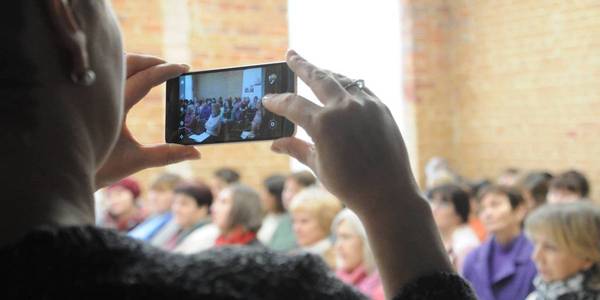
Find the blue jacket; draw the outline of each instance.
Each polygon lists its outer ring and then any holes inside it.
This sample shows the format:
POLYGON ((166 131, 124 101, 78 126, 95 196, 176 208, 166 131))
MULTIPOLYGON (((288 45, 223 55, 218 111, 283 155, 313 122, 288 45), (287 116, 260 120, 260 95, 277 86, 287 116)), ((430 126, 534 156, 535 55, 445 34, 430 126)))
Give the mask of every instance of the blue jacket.
POLYGON ((533 245, 521 233, 516 239, 515 243, 512 249, 512 259, 507 259, 501 266, 500 270, 495 270, 495 274, 491 274, 490 264, 494 239, 493 237, 489 239, 479 247, 474 250, 465 258, 462 275, 470 282, 480 300, 520 300, 524 299, 534 290, 533 281, 537 273, 536 267, 530 257, 533 251, 533 245))

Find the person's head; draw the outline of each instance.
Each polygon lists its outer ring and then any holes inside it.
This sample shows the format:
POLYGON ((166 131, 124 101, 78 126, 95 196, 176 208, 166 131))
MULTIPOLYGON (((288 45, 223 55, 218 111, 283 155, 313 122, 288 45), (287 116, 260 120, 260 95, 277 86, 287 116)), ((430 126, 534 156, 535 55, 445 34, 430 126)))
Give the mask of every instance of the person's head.
POLYGON ((443 185, 433 189, 429 193, 429 198, 432 208, 434 219, 440 230, 450 230, 467 223, 469 219, 470 211, 470 195, 461 186, 449 184, 450 185, 443 185))
POLYGON ((589 193, 589 184, 585 176, 580 172, 572 170, 560 174, 551 180, 547 198, 548 203, 571 202, 585 199, 589 193))
POLYGON ((175 194, 172 207, 175 221, 181 228, 190 228, 208 217, 210 211, 210 207, 213 201, 212 195, 208 186, 199 182, 195 182, 193 183, 186 183, 176 188, 174 192, 175 194))
POLYGON ((525 201, 527 207, 530 212, 537 207, 543 205, 546 201, 548 191, 550 182, 553 176, 546 172, 531 172, 524 177, 519 184, 521 188, 523 197, 525 201))
POLYGON ((5 192, 18 191, 21 197, 34 197, 44 192, 65 193, 66 183, 75 182, 92 186, 94 173, 102 164, 112 149, 120 129, 123 112, 124 60, 120 31, 108 1, 7 1, 0 13, 3 23, 0 33, 2 35, 0 80, 4 83, 0 89, 0 120, 2 140, 11 141, 2 147, 2 169, 21 182, 36 183, 36 188, 26 190, 16 184, 6 185, 5 192), (84 80, 93 76, 85 70, 94 70, 96 80, 84 80), (63 182, 59 187, 56 182, 63 182))
POLYGON ((284 205, 288 210, 293 197, 297 194, 303 189, 310 186, 314 185, 316 182, 316 178, 311 172, 307 171, 299 171, 301 172, 296 172, 289 175, 285 182, 284 188, 282 196, 284 205))
POLYGON ((496 183, 499 185, 508 186, 515 186, 518 182, 520 179, 521 173, 519 169, 513 168, 508 168, 503 171, 497 179, 496 183))
POLYGON ((285 181, 285 177, 280 175, 273 175, 263 180, 263 188, 261 191, 261 200, 264 211, 268 213, 276 213, 274 214, 284 213, 286 210, 283 204, 282 195, 283 190, 285 181))
POLYGON ((335 218, 332 224, 332 229, 335 239, 336 266, 344 271, 349 272, 354 271, 358 266, 363 266, 369 273, 373 272, 376 268, 374 256, 368 242, 366 231, 358 217, 355 213, 348 209, 343 209, 335 218))
POLYGON ((250 187, 240 184, 234 184, 227 187, 221 191, 213 204, 211 208, 213 220, 213 223, 216 224, 222 234, 226 234, 232 231, 240 228, 246 231, 252 232, 256 232, 261 228, 263 214, 259 194, 250 187))
POLYGON ((512 187, 496 185, 492 185, 482 190, 478 196, 480 200, 480 218, 487 231, 495 235, 513 231, 520 231, 521 224, 527 212, 523 198, 518 190, 512 187))
POLYGON ((215 199, 221 191, 223 189, 228 186, 232 184, 238 183, 240 180, 240 174, 235 170, 231 168, 224 167, 216 170, 213 174, 213 177, 210 182, 212 194, 215 199))
POLYGON ((600 208, 590 202, 574 202, 542 206, 529 215, 525 223, 525 231, 527 235, 533 242, 535 247, 531 257, 536 265, 540 277, 547 282, 560 281, 568 278, 579 272, 589 269, 594 266, 598 267, 600 260, 600 208))
POLYGON ((118 217, 130 214, 132 212, 136 209, 138 199, 141 193, 140 185, 134 179, 126 178, 108 187, 107 191, 108 209, 109 214, 115 217, 118 217))
POLYGON ((174 191, 176 187, 182 183, 182 178, 177 175, 169 173, 163 173, 157 176, 151 184, 147 195, 147 199, 154 213, 165 213, 171 210, 172 202, 173 204, 174 191))
POLYGON ((290 206, 290 211, 293 221, 293 229, 297 239, 299 246, 304 247, 310 246, 326 238, 330 235, 331 225, 333 220, 336 215, 342 208, 341 202, 332 195, 321 188, 315 187, 311 187, 303 190, 294 197, 290 206))

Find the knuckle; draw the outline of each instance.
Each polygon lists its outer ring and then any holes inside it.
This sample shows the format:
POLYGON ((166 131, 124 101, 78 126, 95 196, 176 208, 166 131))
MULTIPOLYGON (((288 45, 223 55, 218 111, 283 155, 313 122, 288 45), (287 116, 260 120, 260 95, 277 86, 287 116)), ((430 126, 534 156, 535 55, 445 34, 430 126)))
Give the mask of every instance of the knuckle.
POLYGON ((315 69, 311 72, 310 73, 310 79, 314 81, 320 81, 326 79, 329 75, 328 73, 320 69, 315 69))

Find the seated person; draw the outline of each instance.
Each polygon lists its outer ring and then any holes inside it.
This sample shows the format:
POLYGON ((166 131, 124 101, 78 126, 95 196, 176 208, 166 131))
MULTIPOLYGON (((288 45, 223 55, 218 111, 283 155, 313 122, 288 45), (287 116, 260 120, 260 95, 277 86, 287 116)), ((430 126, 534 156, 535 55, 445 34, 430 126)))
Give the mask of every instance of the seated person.
POLYGON ((212 142, 217 141, 221 133, 221 128, 223 124, 223 112, 218 104, 212 104, 212 112, 210 118, 205 122, 204 126, 207 132, 210 136, 204 141, 208 142, 212 142))
POLYGON ((169 239, 164 248, 168 250, 178 251, 182 251, 181 246, 190 234, 211 222, 209 214, 209 210, 213 200, 210 190, 205 184, 198 182, 189 182, 175 189, 175 194, 172 209, 175 221, 180 229, 169 239))
POLYGON ((462 270, 464 260, 468 253, 480 244, 479 238, 469 224, 470 206, 470 195, 461 186, 450 184, 440 186, 435 188, 428 193, 433 213, 434 219, 439 230, 445 247, 451 260, 455 266, 457 270, 462 270))
POLYGON ((285 177, 280 175, 274 175, 267 178, 263 182, 263 186, 261 192, 261 197, 262 207, 265 214, 262 224, 257 237, 264 245, 274 250, 286 252, 296 247, 296 244, 291 217, 283 205, 282 194, 285 181, 285 177))
POLYGON ((343 209, 335 218, 332 225, 332 231, 336 240, 334 245, 336 261, 336 273, 338 277, 348 284, 353 286, 373 300, 385 300, 382 283, 378 273, 373 254, 368 242, 366 231, 359 219, 350 209, 343 209))
POLYGON ((236 170, 232 168, 226 167, 222 167, 213 172, 212 177, 209 182, 213 199, 216 199, 221 191, 228 186, 240 182, 240 177, 241 179, 240 173, 236 170))
POLYGON ((568 171, 558 175, 551 180, 549 190, 547 196, 547 203, 560 203, 586 200, 589 193, 589 184, 587 179, 582 173, 572 170, 574 171, 568 171))
POLYGON ((263 247, 256 237, 262 222, 262 212, 259 194, 249 187, 241 184, 235 184, 227 187, 221 191, 212 206, 211 209, 213 217, 213 223, 219 228, 219 236, 216 241, 215 246, 235 245, 254 246, 263 247))
MULTIPOLYGON (((27 1, 6 1, 0 15, 6 23, 0 29, 4 41, 0 46, 6 58, 0 75, 6 84, 1 86, 0 133, 8 141, 1 150, 4 201, 0 201, 0 257, 5 299, 159 298, 164 299, 362 299, 358 293, 327 273, 323 263, 308 255, 290 257, 266 250, 224 247, 206 251, 193 257, 171 254, 113 231, 94 226, 93 192, 140 170, 200 157, 196 149, 179 145, 140 145, 127 127, 127 114, 153 87, 188 71, 187 67, 150 56, 124 55, 119 27, 108 1, 27 1), (28 46, 33 39, 36 47, 28 46)), ((262 101, 266 108, 295 122, 310 134, 318 147, 293 138, 277 140, 272 146, 276 152, 290 154, 313 169, 327 188, 340 198, 359 215, 370 237, 386 293, 399 299, 475 299, 465 282, 453 272, 439 240, 431 214, 414 181, 402 137, 389 110, 368 88, 354 84, 351 79, 319 69, 290 50, 287 61, 291 69, 313 89, 325 109, 297 95, 276 95, 262 101), (360 131, 370 138, 361 140, 346 138, 360 131), (341 137, 332 144, 329 135, 341 137)))
POLYGON ((484 300, 510 300, 526 298, 534 289, 532 282, 537 273, 531 257, 533 246, 523 233, 521 225, 527 212, 524 201, 518 190, 507 186, 490 186, 480 192, 481 218, 488 232, 491 236, 486 242, 468 254, 465 260, 462 274, 472 285, 479 299, 484 300))
POLYGON ((282 193, 282 197, 284 208, 289 209, 290 204, 294 196, 298 194, 302 189, 315 185, 317 181, 314 175, 309 171, 299 171, 291 174, 287 177, 284 185, 284 189, 282 193))
POLYGON ((335 269, 335 257, 332 240, 330 239, 332 222, 337 213, 342 209, 341 203, 332 195, 321 188, 311 187, 303 190, 293 198, 290 209, 293 222, 293 228, 300 251, 320 255, 331 269, 335 269))
POLYGON ((532 256, 538 271, 538 276, 534 279, 535 291, 526 299, 530 300, 543 299, 600 299, 600 208, 590 202, 575 202, 562 204, 546 205, 536 210, 525 220, 525 231, 527 235, 533 242, 535 249, 532 256))
POLYGON ((171 209, 173 201, 175 188, 182 183, 181 177, 177 175, 169 173, 161 173, 151 184, 148 193, 147 199, 148 203, 151 208, 150 216, 142 223, 127 234, 131 237, 145 241, 155 246, 162 247, 168 238, 172 236, 177 231, 178 227, 173 217, 171 209))
POLYGON ((143 208, 139 204, 138 202, 141 192, 138 182, 130 178, 126 178, 106 188, 107 190, 107 209, 104 216, 99 219, 98 225, 102 227, 115 229, 122 232, 126 232, 135 228, 136 226, 144 221, 147 215, 143 208))
POLYGON ((522 194, 529 212, 531 212, 540 206, 546 203, 550 183, 552 179, 552 175, 546 172, 531 172, 526 175, 521 181, 518 185, 522 189, 522 194))

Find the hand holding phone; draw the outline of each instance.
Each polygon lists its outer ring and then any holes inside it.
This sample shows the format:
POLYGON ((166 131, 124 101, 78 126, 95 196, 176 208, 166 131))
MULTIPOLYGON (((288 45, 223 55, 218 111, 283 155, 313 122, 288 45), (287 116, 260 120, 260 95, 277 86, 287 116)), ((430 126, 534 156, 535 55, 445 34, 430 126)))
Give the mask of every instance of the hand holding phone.
POLYGON ((165 138, 167 143, 190 145, 269 140, 292 136, 295 131, 295 126, 292 122, 265 109, 261 102, 265 94, 296 93, 296 81, 295 76, 285 62, 259 65, 186 73, 167 82, 166 113, 166 125, 165 138))

